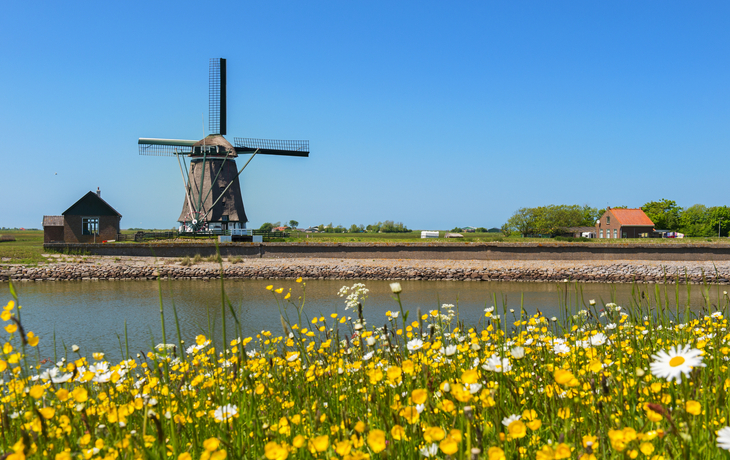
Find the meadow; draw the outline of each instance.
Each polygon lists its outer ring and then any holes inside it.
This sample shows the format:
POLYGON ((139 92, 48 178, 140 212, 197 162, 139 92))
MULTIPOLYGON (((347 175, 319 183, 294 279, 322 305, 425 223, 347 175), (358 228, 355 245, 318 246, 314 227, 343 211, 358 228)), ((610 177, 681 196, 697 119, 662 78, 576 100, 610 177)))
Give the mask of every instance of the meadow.
POLYGON ((362 314, 368 307, 368 287, 357 282, 339 289, 346 312, 312 315, 306 300, 306 283, 299 279, 292 290, 270 285, 271 303, 279 306, 281 329, 243 338, 240 322, 221 285, 220 320, 225 321, 227 311, 233 312, 235 336, 227 337, 222 326, 225 351, 212 347, 211 334, 185 339, 178 331, 165 331, 165 315, 177 318, 176 308, 160 308, 163 341, 145 354, 131 354, 122 335, 118 336, 123 361, 108 363, 102 350, 84 350, 72 345, 65 354, 45 363, 41 349, 56 337, 40 337, 23 328, 21 304, 13 288, 1 315, 3 323, 0 394, 2 429, 0 448, 5 459, 43 458, 276 459, 356 459, 381 458, 528 459, 727 458, 730 441, 728 389, 728 294, 718 286, 700 286, 700 297, 680 304, 679 289, 699 289, 691 286, 636 286, 628 306, 585 299, 579 284, 563 283, 558 316, 527 315, 522 307, 510 310, 494 296, 478 324, 463 324, 456 305, 443 304, 431 311, 408 310, 409 293, 393 282, 393 307, 378 324, 367 324, 362 314), (717 290, 718 303, 710 300, 709 290, 717 290))

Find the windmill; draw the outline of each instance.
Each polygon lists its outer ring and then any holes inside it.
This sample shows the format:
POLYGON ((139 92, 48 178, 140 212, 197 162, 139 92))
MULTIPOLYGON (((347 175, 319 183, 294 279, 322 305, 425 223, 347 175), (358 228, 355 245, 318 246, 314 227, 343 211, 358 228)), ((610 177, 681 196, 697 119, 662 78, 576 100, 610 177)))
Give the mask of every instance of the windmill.
POLYGON ((227 125, 226 106, 226 60, 221 58, 210 59, 209 76, 209 135, 200 140, 140 138, 138 142, 140 155, 163 156, 172 156, 177 158, 184 185, 185 195, 182 211, 178 219, 181 231, 194 232, 217 230, 245 229, 247 221, 240 186, 239 176, 256 154, 309 157, 309 141, 273 140, 234 137, 234 146, 225 138, 227 125), (248 160, 239 171, 235 159, 240 154, 251 154, 248 160))

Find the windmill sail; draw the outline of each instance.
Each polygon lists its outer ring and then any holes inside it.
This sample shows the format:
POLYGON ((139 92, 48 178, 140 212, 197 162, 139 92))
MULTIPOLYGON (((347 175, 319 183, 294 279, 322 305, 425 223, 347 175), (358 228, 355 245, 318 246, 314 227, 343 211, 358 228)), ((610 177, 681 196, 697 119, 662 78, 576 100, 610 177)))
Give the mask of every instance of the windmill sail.
POLYGON ((193 151, 193 146, 199 141, 191 140, 163 139, 147 138, 140 138, 138 141, 140 155, 155 156, 170 156, 191 154, 193 151))
POLYGON ((309 142, 305 140, 278 140, 264 139, 242 138, 235 137, 234 140, 235 151, 240 154, 251 153, 258 150, 258 154, 305 157, 309 157, 309 142))
POLYGON ((209 132, 212 134, 218 134, 225 135, 227 130, 226 101, 226 60, 222 58, 210 59, 209 70, 209 132))

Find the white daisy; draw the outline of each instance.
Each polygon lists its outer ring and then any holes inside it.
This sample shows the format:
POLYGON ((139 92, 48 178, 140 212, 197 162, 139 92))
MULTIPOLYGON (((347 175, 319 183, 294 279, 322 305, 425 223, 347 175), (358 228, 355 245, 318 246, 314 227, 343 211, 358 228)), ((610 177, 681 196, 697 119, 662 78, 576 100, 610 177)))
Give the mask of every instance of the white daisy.
POLYGON ((504 372, 509 372, 512 368, 511 364, 508 358, 501 358, 496 353, 490 357, 482 367, 486 370, 499 373, 504 372))
POLYGON ((219 407, 214 411, 214 417, 216 421, 220 422, 225 421, 234 416, 238 413, 238 408, 234 405, 227 404, 227 405, 219 407))
POLYGON ((702 351, 697 349, 692 349, 688 344, 682 348, 678 346, 671 347, 668 352, 663 350, 651 357, 655 360, 650 365, 651 371, 654 376, 666 379, 670 381, 676 379, 676 383, 681 383, 682 374, 687 375, 696 367, 703 367, 706 365, 702 363, 702 351))
POLYGON ((455 354, 456 353, 458 349, 456 345, 448 345, 443 349, 443 353, 447 356, 451 356, 455 354))
POLYGON ((438 445, 434 443, 430 444, 432 445, 423 446, 425 447, 421 448, 419 452, 424 456, 427 457, 435 457, 438 453, 438 445))
POLYGON ((519 359, 523 358, 525 354, 525 350, 524 348, 520 346, 515 346, 517 347, 512 348, 510 352, 513 358, 518 359, 519 359))
POLYGON ((510 424, 520 419, 522 417, 519 415, 514 414, 507 417, 506 417, 502 420, 502 424, 506 427, 509 427, 510 424))
POLYGON ((423 341, 419 339, 413 339, 407 343, 407 349, 410 351, 415 351, 421 349, 423 346, 423 341))
POLYGON ((730 427, 726 426, 717 432, 717 446, 722 449, 730 450, 730 427))

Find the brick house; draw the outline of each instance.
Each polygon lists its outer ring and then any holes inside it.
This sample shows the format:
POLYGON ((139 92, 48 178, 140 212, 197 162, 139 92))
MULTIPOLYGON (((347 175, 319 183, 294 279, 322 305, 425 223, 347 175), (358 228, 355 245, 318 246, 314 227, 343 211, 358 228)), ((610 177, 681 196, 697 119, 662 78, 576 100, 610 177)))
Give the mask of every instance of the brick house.
POLYGON ((100 242, 106 240, 116 240, 120 231, 120 221, 122 216, 102 198, 98 188, 96 193, 90 191, 70 207, 60 216, 44 216, 43 220, 44 228, 44 243, 56 242, 81 243, 100 242))
POLYGON ((650 237, 654 229, 654 224, 648 216, 640 209, 613 209, 608 207, 602 216, 596 223, 595 230, 597 238, 645 238, 650 237))
POLYGON ((64 242, 64 220, 63 216, 43 216, 44 243, 64 242))

